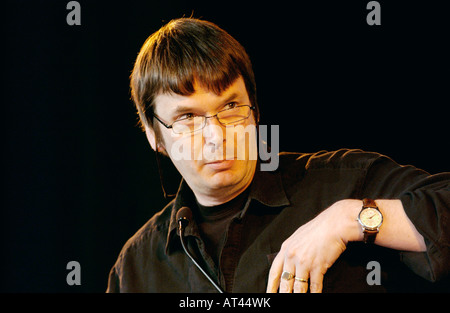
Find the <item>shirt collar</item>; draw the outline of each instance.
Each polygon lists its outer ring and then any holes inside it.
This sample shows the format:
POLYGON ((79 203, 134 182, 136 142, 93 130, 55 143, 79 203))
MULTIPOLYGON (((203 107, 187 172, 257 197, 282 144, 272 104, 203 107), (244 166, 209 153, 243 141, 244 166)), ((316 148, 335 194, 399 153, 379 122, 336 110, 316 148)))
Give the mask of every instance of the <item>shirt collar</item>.
MULTIPOLYGON (((249 197, 241 214, 240 218, 244 217, 250 205, 251 200, 255 200, 268 207, 277 207, 291 205, 286 195, 282 181, 281 174, 279 171, 260 171, 260 163, 258 162, 257 167, 250 189, 249 197)), ((194 195, 192 191, 184 180, 182 180, 176 196, 173 202, 166 244, 166 253, 168 253, 174 237, 178 236, 177 232, 178 224, 176 220, 176 215, 179 209, 184 206, 191 207, 196 204, 194 195)), ((185 232, 185 236, 193 235, 194 236, 198 236, 198 229, 195 223, 191 222, 186 228, 185 232)))
POLYGON ((260 164, 258 161, 257 169, 254 176, 249 196, 252 199, 256 200, 265 205, 270 207, 274 207, 285 206, 289 205, 290 203, 286 195, 282 180, 281 174, 279 170, 273 171, 260 171, 260 164))

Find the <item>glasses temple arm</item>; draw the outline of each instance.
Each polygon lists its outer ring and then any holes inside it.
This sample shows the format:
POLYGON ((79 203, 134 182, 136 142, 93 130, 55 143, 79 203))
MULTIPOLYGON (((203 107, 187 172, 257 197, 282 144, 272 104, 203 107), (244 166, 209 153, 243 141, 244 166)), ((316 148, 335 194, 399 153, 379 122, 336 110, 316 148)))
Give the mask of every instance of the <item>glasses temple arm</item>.
POLYGON ((169 129, 172 128, 172 125, 169 125, 163 122, 156 114, 152 113, 153 117, 158 121, 164 126, 169 129))

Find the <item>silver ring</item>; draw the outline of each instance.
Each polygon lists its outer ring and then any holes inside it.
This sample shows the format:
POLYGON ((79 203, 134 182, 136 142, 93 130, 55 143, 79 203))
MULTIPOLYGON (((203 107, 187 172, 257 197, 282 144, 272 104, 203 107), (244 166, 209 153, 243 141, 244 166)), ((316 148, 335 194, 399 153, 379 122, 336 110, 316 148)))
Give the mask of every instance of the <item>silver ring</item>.
POLYGON ((301 278, 297 277, 295 277, 295 280, 303 283, 307 283, 308 281, 308 279, 301 278))
POLYGON ((286 280, 288 281, 295 277, 293 274, 287 271, 284 271, 281 276, 281 278, 286 280))

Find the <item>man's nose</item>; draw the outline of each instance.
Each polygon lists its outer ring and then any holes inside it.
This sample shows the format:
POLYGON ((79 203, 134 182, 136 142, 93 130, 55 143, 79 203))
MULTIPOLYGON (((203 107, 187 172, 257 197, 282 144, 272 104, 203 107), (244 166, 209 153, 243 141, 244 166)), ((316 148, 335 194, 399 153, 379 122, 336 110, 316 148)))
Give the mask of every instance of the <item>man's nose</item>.
POLYGON ((207 119, 207 123, 204 129, 203 130, 203 136, 205 139, 206 143, 210 143, 216 145, 222 144, 225 138, 224 137, 224 126, 218 121, 217 116, 214 116, 207 119))

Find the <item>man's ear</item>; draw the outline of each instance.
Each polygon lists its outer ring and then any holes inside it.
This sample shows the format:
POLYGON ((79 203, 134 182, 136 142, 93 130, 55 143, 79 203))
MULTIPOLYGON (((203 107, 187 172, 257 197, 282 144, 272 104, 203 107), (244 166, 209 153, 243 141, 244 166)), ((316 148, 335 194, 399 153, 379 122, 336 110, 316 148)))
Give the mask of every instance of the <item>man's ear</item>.
POLYGON ((146 136, 151 146, 154 151, 159 152, 165 155, 167 155, 164 145, 160 142, 157 144, 157 140, 156 135, 154 129, 147 126, 146 125, 145 130, 146 136))
POLYGON ((154 131, 153 128, 151 128, 147 126, 145 126, 145 130, 146 136, 147 137, 149 144, 150 142, 151 147, 155 152, 156 150, 156 136, 154 131))

